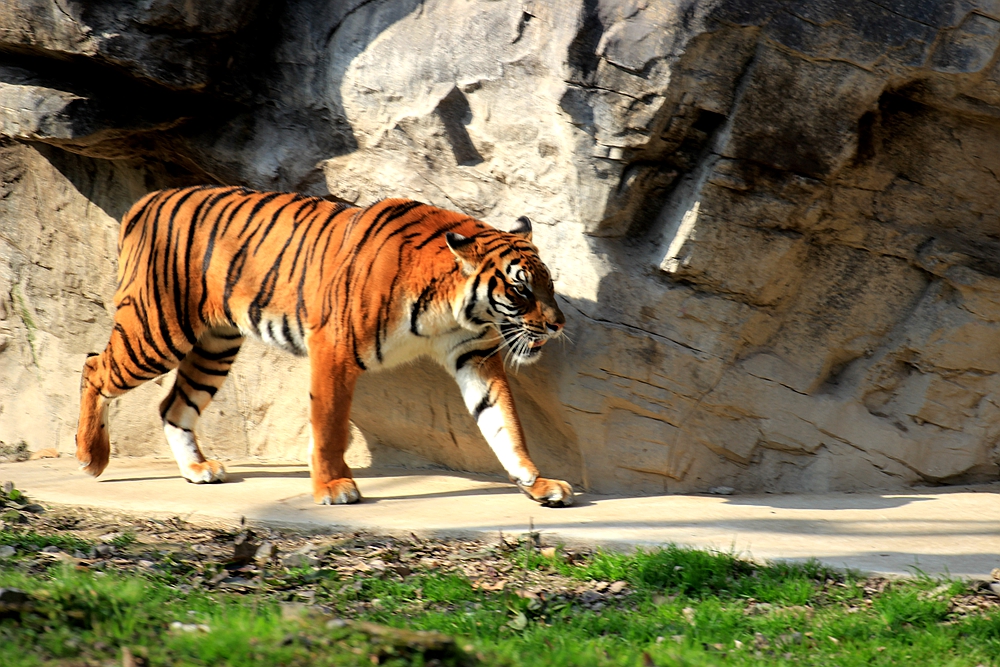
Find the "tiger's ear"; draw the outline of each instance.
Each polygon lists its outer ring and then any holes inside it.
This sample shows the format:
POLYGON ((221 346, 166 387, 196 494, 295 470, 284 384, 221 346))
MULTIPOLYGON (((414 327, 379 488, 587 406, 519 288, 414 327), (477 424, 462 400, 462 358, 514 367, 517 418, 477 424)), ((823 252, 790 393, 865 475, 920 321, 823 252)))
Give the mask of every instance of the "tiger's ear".
POLYGON ((526 240, 530 241, 532 236, 532 225, 530 219, 525 216, 520 216, 516 221, 514 226, 508 233, 524 238, 526 240))
POLYGON ((466 273, 469 273, 475 269, 478 263, 477 249, 475 239, 451 232, 445 234, 446 243, 448 247, 460 262, 466 273))

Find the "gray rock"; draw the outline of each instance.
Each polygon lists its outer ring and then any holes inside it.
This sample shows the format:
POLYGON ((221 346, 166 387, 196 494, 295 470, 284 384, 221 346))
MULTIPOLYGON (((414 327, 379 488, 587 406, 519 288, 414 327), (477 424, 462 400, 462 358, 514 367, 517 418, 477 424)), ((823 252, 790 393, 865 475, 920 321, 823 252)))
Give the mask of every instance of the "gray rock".
MULTIPOLYGON (((0 241, 0 431, 72 452, 76 395, 83 355, 107 344, 113 291, 118 217, 149 189, 205 181, 304 191, 364 204, 389 195, 411 197, 468 213, 501 227, 526 214, 536 223, 534 240, 553 271, 572 342, 511 377, 532 454, 544 473, 599 492, 670 493, 729 487, 745 492, 880 489, 997 480, 1000 436, 1000 239, 994 174, 1000 173, 1000 71, 995 66, 1000 20, 995 9, 952 2, 874 3, 803 1, 790 13, 778 0, 686 0, 680 3, 583 2, 467 3, 450 0, 292 0, 286 3, 112 3, 72 12, 49 0, 15 0, 0 14, 0 216, 9 222, 0 241)), ((353 407, 352 465, 436 465, 487 473, 500 471, 447 373, 425 362, 360 379, 353 407)), ((217 455, 306 458, 308 364, 250 342, 198 429, 217 455)), ((150 382, 117 402, 111 421, 118 454, 166 454, 155 408, 162 390, 150 382)))
POLYGON ((16 553, 16 549, 12 546, 8 545, 0 545, 0 558, 5 559, 13 557, 16 553))
POLYGON ((316 548, 312 545, 307 545, 303 547, 287 554, 282 555, 280 559, 282 565, 287 568, 310 567, 314 567, 318 564, 320 559, 316 553, 316 548))
POLYGON ((274 559, 278 553, 278 547, 269 541, 263 541, 257 548, 254 557, 255 560, 262 561, 268 561, 274 559))
POLYGON ((114 555, 116 551, 115 547, 105 544, 99 544, 91 549, 91 557, 106 558, 114 555))

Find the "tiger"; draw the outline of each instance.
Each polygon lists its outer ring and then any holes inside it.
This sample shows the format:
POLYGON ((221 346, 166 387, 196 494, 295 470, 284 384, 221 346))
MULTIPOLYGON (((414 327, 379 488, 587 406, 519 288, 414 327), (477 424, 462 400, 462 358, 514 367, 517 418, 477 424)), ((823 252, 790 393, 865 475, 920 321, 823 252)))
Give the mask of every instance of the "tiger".
POLYGON ((242 187, 198 186, 154 191, 137 201, 123 217, 118 240, 118 281, 110 340, 102 353, 89 354, 83 367, 76 456, 84 472, 99 477, 110 459, 108 402, 141 384, 176 369, 175 381, 159 407, 165 436, 183 478, 197 484, 225 481, 225 467, 202 453, 195 432, 198 420, 222 385, 246 337, 250 336, 309 360, 309 467, 314 501, 321 505, 357 503, 362 498, 344 455, 350 440, 350 410, 356 382, 363 371, 386 369, 426 356, 442 365, 456 381, 465 404, 511 481, 530 498, 548 507, 572 505, 573 489, 566 481, 541 477, 528 451, 504 365, 534 363, 546 343, 564 333, 565 318, 556 300, 552 278, 533 243, 531 219, 521 216, 506 233, 466 215, 408 199, 385 199, 365 208, 292 192, 261 192, 242 187))

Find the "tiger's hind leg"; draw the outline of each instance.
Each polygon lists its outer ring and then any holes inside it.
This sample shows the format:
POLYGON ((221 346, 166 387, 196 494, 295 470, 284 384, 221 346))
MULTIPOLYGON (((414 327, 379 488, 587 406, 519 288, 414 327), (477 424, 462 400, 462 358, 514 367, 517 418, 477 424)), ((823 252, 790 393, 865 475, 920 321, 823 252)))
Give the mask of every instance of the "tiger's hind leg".
POLYGON ((219 461, 207 459, 198 445, 195 429, 198 419, 223 383, 239 351, 243 338, 238 329, 231 327, 216 327, 204 333, 179 365, 175 384, 159 407, 165 435, 183 477, 193 483, 211 483, 225 481, 226 471, 219 461))
MULTIPOLYGON (((80 415, 76 440, 76 456, 84 471, 96 478, 106 469, 110 456, 110 444, 107 414, 110 401, 132 389, 177 367, 178 360, 167 356, 170 352, 161 352, 158 345, 149 343, 147 337, 143 335, 144 328, 129 298, 119 304, 109 342, 102 353, 90 355, 84 365, 81 381, 80 415)), ((187 351, 181 347, 181 355, 187 351)))

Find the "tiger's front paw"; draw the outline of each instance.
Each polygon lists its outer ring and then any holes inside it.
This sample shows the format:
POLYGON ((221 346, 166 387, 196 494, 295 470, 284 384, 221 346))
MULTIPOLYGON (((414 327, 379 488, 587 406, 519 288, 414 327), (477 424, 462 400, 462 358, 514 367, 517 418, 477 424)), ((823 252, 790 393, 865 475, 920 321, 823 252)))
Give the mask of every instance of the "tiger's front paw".
POLYGON ((573 496, 572 487, 565 481, 538 477, 532 486, 519 485, 522 491, 546 507, 561 507, 573 505, 573 496))
POLYGON ((219 461, 213 460, 205 460, 207 461, 196 463, 192 463, 187 466, 187 470, 182 469, 182 474, 188 482, 199 484, 210 483, 220 483, 225 481, 226 477, 226 472, 223 466, 219 461))
POLYGON ((314 499, 316 503, 321 505, 350 504, 359 502, 362 498, 353 479, 349 478, 339 478, 323 484, 318 483, 314 484, 314 499))

